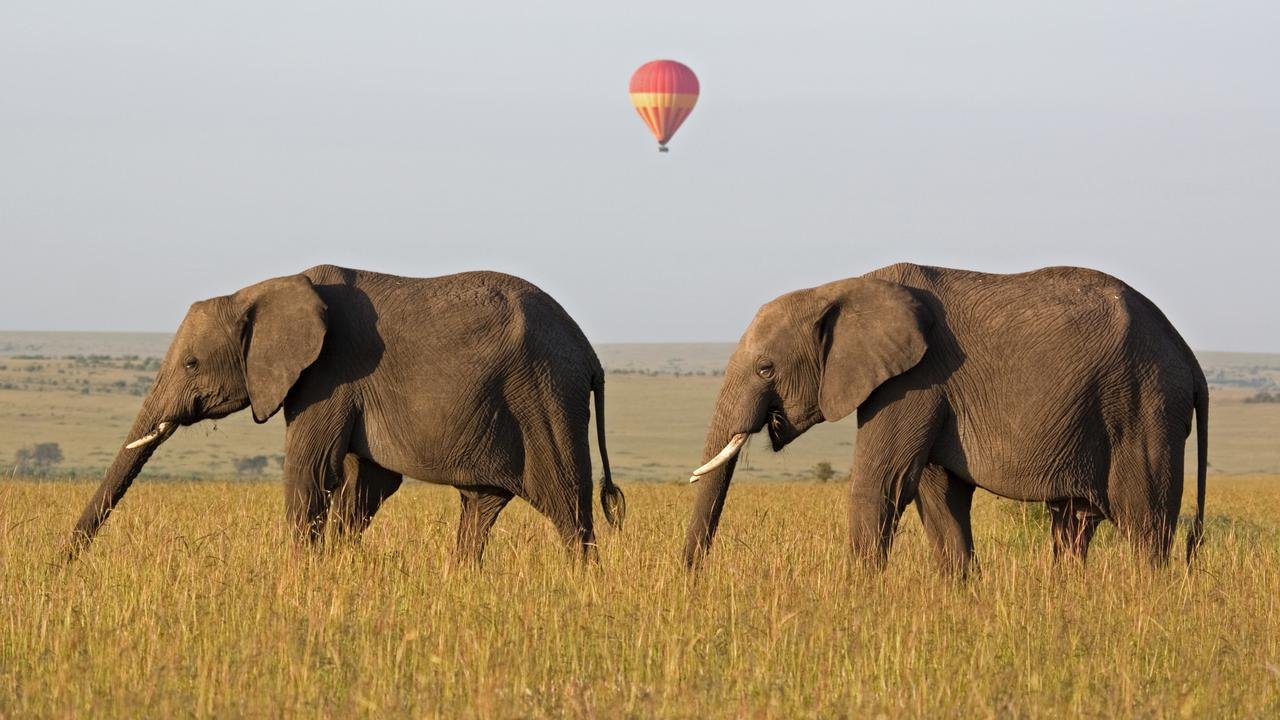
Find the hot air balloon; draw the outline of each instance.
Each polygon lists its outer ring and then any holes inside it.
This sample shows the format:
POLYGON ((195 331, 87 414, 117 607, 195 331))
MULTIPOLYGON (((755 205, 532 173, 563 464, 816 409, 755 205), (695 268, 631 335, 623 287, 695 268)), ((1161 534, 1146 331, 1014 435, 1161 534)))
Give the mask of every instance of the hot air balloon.
POLYGON ((699 82, 692 70, 683 64, 672 60, 655 60, 642 65, 633 75, 630 82, 630 97, 637 111, 658 141, 660 152, 668 152, 666 144, 689 115, 696 103, 699 93, 699 82))

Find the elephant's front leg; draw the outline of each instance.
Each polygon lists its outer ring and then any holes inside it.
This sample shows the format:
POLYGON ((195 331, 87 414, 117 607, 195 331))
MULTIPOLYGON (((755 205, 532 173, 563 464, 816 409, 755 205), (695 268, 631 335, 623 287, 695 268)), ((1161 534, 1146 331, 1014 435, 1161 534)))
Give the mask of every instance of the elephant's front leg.
POLYGON ((289 418, 286 431, 284 472, 286 516, 299 542, 315 543, 323 539, 326 519, 329 513, 332 495, 341 487, 345 477, 344 464, 349 444, 351 425, 349 419, 334 417, 318 405, 313 405, 297 417, 289 418))
MULTIPOLYGON (((850 482, 850 541, 854 557, 875 567, 881 567, 885 564, 900 517, 907 504, 915 499, 921 474, 928 461, 930 447, 934 439, 938 407, 925 401, 913 403, 901 399, 896 406, 879 408, 879 412, 868 413, 873 418, 860 424, 850 482)), ((863 419, 863 410, 859 409, 859 420, 863 419)))
POLYGON ((849 513, 851 547, 854 558, 877 569, 884 567, 902 511, 911 500, 916 479, 901 475, 885 483, 879 480, 857 479, 852 480, 849 513))

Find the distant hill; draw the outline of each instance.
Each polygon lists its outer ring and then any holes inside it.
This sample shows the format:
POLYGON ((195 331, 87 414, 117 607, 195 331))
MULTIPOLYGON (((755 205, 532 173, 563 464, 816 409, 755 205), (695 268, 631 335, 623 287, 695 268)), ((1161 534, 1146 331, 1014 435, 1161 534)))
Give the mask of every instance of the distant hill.
POLYGON ((86 332, 28 332, 0 331, 0 356, 11 357, 26 355, 38 355, 53 358, 59 358, 76 355, 92 355, 154 357, 163 357, 172 338, 172 333, 86 332))
MULTIPOLYGON (((153 357, 163 357, 172 338, 170 333, 83 332, 46 332, 0 331, 0 358, 27 355, 54 358, 91 355, 153 357)), ((599 345, 597 351, 603 364, 611 371, 669 374, 708 374, 722 370, 733 348, 733 343, 627 343, 599 345)))
POLYGON ((722 372, 728 359, 734 348, 734 343, 625 343, 621 344, 604 344, 596 346, 597 353, 606 369, 611 372, 639 372, 665 374, 712 374, 722 372))
MULTIPOLYGON (((32 355, 54 358, 91 355, 153 357, 163 357, 172 336, 167 333, 64 332, 30 332, 0 331, 0 357, 32 355)), ((721 372, 734 346, 730 343, 617 343, 597 345, 597 351, 605 368, 611 372, 670 375, 712 375, 721 372)), ((1197 353, 1212 385, 1245 389, 1280 389, 1280 354, 1242 353, 1209 351, 1197 353)))

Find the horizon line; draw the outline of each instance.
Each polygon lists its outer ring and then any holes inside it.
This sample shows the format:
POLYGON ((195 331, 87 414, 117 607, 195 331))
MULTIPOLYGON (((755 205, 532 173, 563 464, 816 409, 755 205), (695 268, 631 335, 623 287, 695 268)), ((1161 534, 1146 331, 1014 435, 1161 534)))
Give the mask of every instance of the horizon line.
MULTIPOLYGON (((114 334, 125 335, 130 334, 173 335, 173 331, 139 330, 42 330, 20 329, 0 329, 0 334, 9 333, 85 335, 86 334, 114 334)), ((689 345, 736 344, 738 340, 613 340, 591 341, 592 345, 598 346, 609 345, 689 345)), ((1209 349, 1191 348, 1196 353, 1223 353, 1246 354, 1280 355, 1280 350, 1225 349, 1209 349)))

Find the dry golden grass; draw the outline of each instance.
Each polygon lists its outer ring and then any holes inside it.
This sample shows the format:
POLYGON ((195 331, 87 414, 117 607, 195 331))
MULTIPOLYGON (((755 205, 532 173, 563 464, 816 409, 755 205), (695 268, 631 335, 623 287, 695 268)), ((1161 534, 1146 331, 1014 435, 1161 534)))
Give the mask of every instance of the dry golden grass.
POLYGON ((886 573, 867 575, 849 566, 845 552, 844 484, 741 482, 731 492, 718 545, 706 572, 691 582, 678 560, 692 490, 681 485, 627 484, 632 516, 624 533, 602 532, 600 566, 577 569, 557 547, 550 526, 521 503, 501 518, 482 571, 456 567, 450 558, 458 504, 451 490, 413 483, 390 501, 360 544, 325 553, 293 552, 283 540, 280 486, 272 483, 139 483, 82 562, 58 566, 58 549, 92 486, 85 483, 6 482, 0 486, 0 716, 250 716, 629 717, 1098 716, 1275 717, 1280 710, 1280 477, 1213 478, 1206 545, 1196 568, 1144 569, 1112 531, 1101 533, 1087 569, 1051 565, 1043 515, 1037 507, 981 497, 975 515, 982 575, 964 584, 935 574, 913 515, 906 523, 886 573))
MULTIPOLYGON (((156 482, 155 475, 229 477, 235 457, 281 453, 282 422, 258 428, 245 413, 182 430, 160 450, 90 553, 70 568, 58 564, 59 550, 92 484, 0 480, 0 717, 223 716, 669 717, 1014 716, 1278 716, 1280 703, 1280 405, 1245 404, 1246 390, 1213 390, 1211 464, 1209 515, 1207 542, 1195 571, 1144 569, 1105 524, 1087 569, 1052 566, 1042 509, 980 495, 975 520, 982 574, 963 585, 936 576, 914 514, 905 523, 887 572, 869 575, 850 567, 845 549, 845 483, 799 483, 819 460, 846 469, 853 451, 853 422, 819 426, 778 456, 757 445, 742 465, 707 572, 692 581, 678 562, 693 488, 638 479, 679 480, 697 463, 718 377, 608 376, 609 440, 616 476, 627 491, 631 513, 625 533, 601 532, 601 565, 583 570, 566 561, 548 524, 523 504, 514 504, 500 520, 483 571, 459 568, 450 559, 458 505, 454 491, 410 482, 379 516, 361 544, 324 553, 296 552, 284 540, 281 489, 275 482, 156 482)), ((4 358, 0 365, 0 461, 33 442, 59 441, 67 456, 62 468, 85 474, 110 462, 141 400, 130 393, 146 374, 110 363, 4 358)), ((707 363, 709 349, 643 347, 603 353, 619 367, 707 363)))

